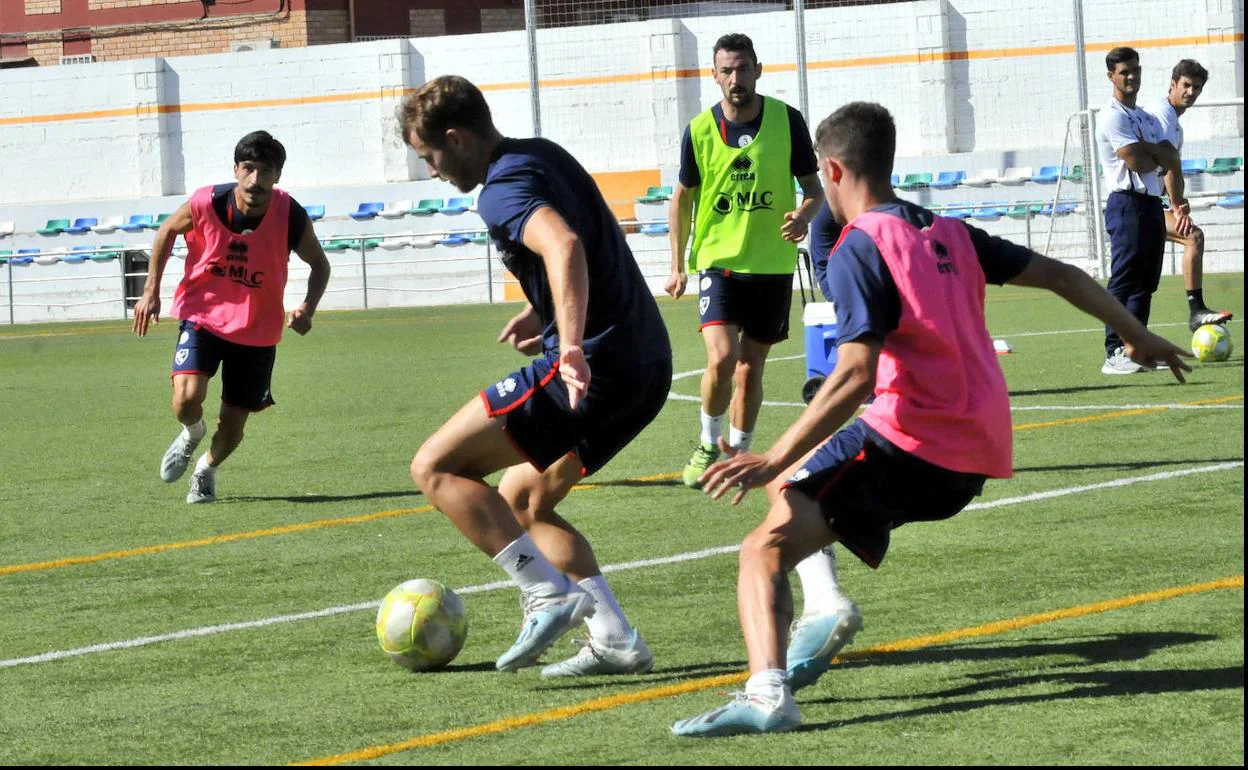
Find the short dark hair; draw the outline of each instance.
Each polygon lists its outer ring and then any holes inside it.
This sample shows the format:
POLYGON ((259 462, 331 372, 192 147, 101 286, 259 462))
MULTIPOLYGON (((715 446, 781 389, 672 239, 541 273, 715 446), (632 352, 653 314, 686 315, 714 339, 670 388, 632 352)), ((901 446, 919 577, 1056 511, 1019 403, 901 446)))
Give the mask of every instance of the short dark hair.
POLYGON ((269 133, 261 130, 250 133, 245 136, 237 143, 234 153, 234 161, 236 165, 245 161, 257 162, 267 164, 280 173, 286 160, 286 152, 284 146, 269 133))
POLYGON ((1106 56, 1106 64, 1108 72, 1114 72, 1118 64, 1133 60, 1138 61, 1140 57, 1138 53, 1135 49, 1124 46, 1112 48, 1106 56))
POLYGON ((815 147, 820 156, 836 158, 855 174, 876 181, 890 179, 896 147, 896 127, 891 114, 879 103, 853 102, 838 109, 820 123, 816 130, 815 147))
POLYGON ((1194 82, 1199 82, 1202 86, 1207 82, 1209 73, 1199 62, 1191 59, 1183 59, 1177 63, 1173 69, 1171 78, 1172 82, 1176 82, 1183 77, 1188 77, 1194 82))
POLYGON ((757 65, 758 59, 752 41, 747 35, 740 33, 730 33, 722 36, 717 40, 713 49, 713 59, 721 49, 730 52, 743 53, 747 53, 753 62, 757 65))
POLYGON ((494 128, 490 110, 483 94, 474 84, 461 76, 445 75, 423 84, 416 92, 405 96, 396 112, 402 137, 406 143, 413 132, 426 144, 439 148, 444 147, 446 131, 451 128, 464 128, 485 136, 494 128))

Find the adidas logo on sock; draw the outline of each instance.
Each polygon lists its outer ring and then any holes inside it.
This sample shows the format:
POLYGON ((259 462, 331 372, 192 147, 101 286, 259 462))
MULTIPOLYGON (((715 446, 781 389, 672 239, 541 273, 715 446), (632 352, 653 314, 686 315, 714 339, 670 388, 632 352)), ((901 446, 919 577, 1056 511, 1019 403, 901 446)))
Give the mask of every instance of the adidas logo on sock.
POLYGON ((516 564, 516 569, 518 570, 522 569, 529 563, 534 560, 534 557, 525 554, 521 554, 518 558, 516 564))

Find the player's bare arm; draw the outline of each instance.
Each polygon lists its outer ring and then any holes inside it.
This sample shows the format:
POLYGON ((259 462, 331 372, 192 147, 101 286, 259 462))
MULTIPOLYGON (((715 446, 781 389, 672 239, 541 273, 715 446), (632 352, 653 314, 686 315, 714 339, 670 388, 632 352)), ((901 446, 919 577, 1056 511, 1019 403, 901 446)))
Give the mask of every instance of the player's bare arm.
POLYGON ((1191 366, 1182 359, 1192 357, 1189 352, 1150 332, 1124 307, 1081 269, 1034 253, 1029 264, 1010 284, 1046 289, 1053 292, 1084 312, 1097 318, 1115 330, 1123 340, 1128 354, 1133 361, 1150 366, 1157 362, 1163 362, 1180 382, 1185 382, 1183 371, 1191 372, 1191 366))
POLYGON ((669 239, 672 257, 672 269, 671 274, 665 286, 665 291, 674 298, 682 297, 687 285, 687 276, 684 257, 691 229, 693 201, 696 188, 688 188, 678 182, 674 185, 669 211, 669 239))
POLYGON ((316 236, 311 222, 309 221, 296 247, 295 252, 299 258, 309 265, 311 269, 305 299, 299 307, 289 313, 287 326, 302 336, 307 334, 311 328, 313 316, 327 286, 330 274, 330 265, 321 245, 316 236))
POLYGON ((178 208, 158 229, 153 244, 149 266, 149 270, 142 294, 133 310, 132 329, 137 336, 145 337, 150 324, 157 325, 161 306, 159 292, 164 270, 177 236, 190 232, 193 227, 193 218, 189 201, 178 208))
POLYGON ((800 242, 806 237, 810 223, 824 202, 824 192, 817 173, 798 179, 799 183, 802 189, 803 201, 795 211, 786 213, 785 222, 782 226, 781 233, 784 239, 791 242, 800 242))
POLYGON ((590 384, 590 372, 582 348, 589 289, 588 271, 584 247, 580 239, 557 212, 548 206, 543 206, 534 213, 524 227, 522 242, 543 260, 551 290, 560 342, 559 374, 569 389, 569 403, 574 410, 590 384))

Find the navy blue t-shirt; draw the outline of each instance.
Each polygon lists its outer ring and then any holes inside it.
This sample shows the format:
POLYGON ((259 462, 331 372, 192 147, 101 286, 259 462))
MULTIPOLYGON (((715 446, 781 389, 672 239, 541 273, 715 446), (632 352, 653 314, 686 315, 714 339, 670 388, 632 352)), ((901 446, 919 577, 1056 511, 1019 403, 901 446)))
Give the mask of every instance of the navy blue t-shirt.
MULTIPOLYGON (((222 223, 234 233, 241 234, 248 230, 253 231, 259 227, 263 217, 247 217, 239 210, 233 193, 238 183, 226 183, 213 186, 212 205, 222 223)), ((304 208, 291 197, 288 226, 288 249, 294 252, 309 222, 309 218, 304 208)))
POLYGON ((523 231, 531 216, 542 207, 551 207, 580 239, 586 256, 589 288, 583 345, 587 357, 599 354, 591 366, 623 371, 650 361, 670 361, 671 353, 666 327, 622 231, 592 177, 565 149, 547 139, 507 139, 494 151, 478 201, 478 213, 485 222, 505 267, 518 279, 524 293, 543 324, 543 348, 549 352, 558 352, 559 340, 552 294, 542 258, 523 245, 523 231))
MULTIPOLYGON (((854 229, 847 234, 830 258, 823 256, 827 268, 820 281, 821 291, 836 305, 838 345, 868 335, 883 343, 887 334, 898 327, 901 310, 900 295, 887 265, 875 242, 863 231, 854 229)), ((964 223, 969 233, 987 282, 1000 286, 1020 274, 1030 262, 1033 251, 964 223)), ((901 200, 895 200, 871 210, 900 218, 918 228, 930 226, 936 214, 915 204, 901 200)), ((840 230, 826 205, 812 223, 812 252, 817 250, 822 243, 836 243, 828 237, 834 228, 839 238, 840 230)), ((819 254, 812 253, 812 259, 818 264, 819 254)))
MULTIPOLYGON (((817 162, 807 126, 800 112, 787 104, 788 117, 791 143, 790 166, 792 175, 798 179, 817 173, 817 162)), ((741 147, 753 140, 761 127, 765 110, 761 110, 755 119, 747 123, 732 123, 725 118, 721 104, 717 103, 711 109, 722 139, 730 147, 741 147)), ((697 164, 692 141, 690 127, 686 126, 681 143, 681 163, 678 177, 682 186, 691 189, 701 185, 701 172, 697 164)))

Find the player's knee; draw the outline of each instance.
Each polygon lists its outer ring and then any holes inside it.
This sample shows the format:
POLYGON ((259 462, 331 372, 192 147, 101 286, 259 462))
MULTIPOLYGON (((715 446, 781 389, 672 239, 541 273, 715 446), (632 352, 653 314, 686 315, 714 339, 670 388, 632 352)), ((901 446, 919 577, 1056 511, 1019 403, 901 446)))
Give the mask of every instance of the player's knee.
POLYGON ((735 379, 738 387, 760 387, 762 383, 763 371, 763 366, 750 361, 740 360, 735 364, 735 379))
POLYGON ((410 468, 412 479, 419 489, 428 497, 432 497, 436 489, 436 482, 438 475, 438 464, 433 452, 427 450, 426 446, 422 446, 412 460, 410 468))
POLYGON ((518 523, 527 531, 539 518, 540 499, 532 490, 515 487, 500 487, 499 492, 504 498, 518 523))
POLYGON ((774 562, 779 558, 780 546, 778 537, 775 532, 760 527, 749 534, 742 543, 739 552, 739 561, 741 568, 764 563, 774 562))
POLYGON ((1203 251, 1205 240, 1204 232, 1199 228, 1193 228, 1189 236, 1191 242, 1196 250, 1203 251))
POLYGON ((708 364, 710 369, 716 377, 718 381, 722 382, 731 380, 733 378, 736 365, 736 361, 735 357, 730 350, 717 350, 710 353, 708 364))

